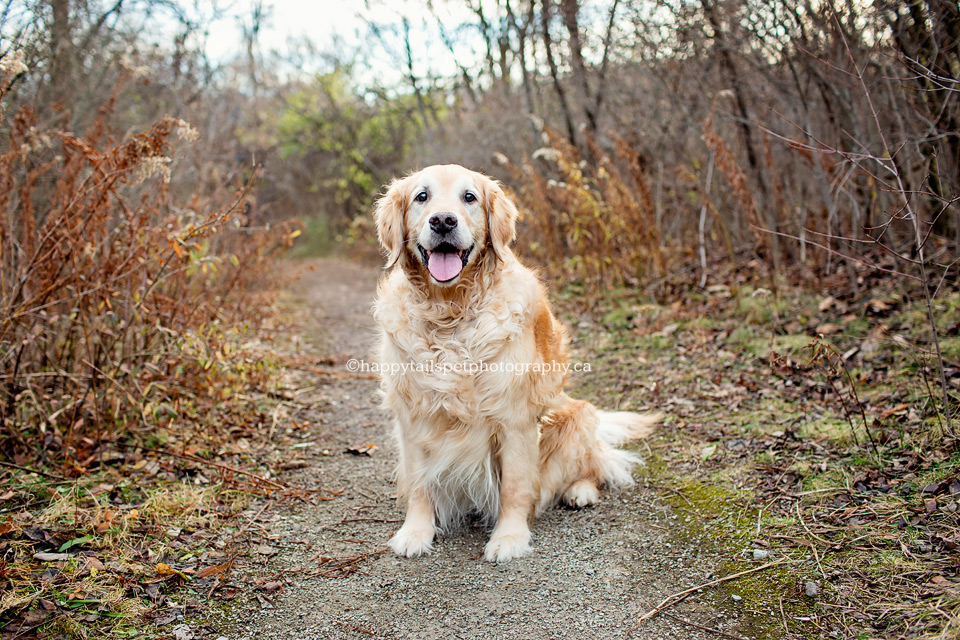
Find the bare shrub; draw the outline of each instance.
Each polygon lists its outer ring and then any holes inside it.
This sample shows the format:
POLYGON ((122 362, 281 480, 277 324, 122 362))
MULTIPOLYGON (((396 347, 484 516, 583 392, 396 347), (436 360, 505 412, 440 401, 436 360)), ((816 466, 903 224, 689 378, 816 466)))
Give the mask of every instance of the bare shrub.
POLYGON ((603 153, 591 140, 592 153, 599 159, 595 168, 585 161, 576 147, 548 129, 543 135, 547 145, 533 153, 532 162, 521 167, 506 162, 506 167, 519 185, 516 195, 523 212, 522 223, 526 227, 518 248, 558 275, 572 275, 587 282, 636 284, 647 275, 663 271, 664 259, 646 178, 634 160, 635 152, 622 140, 618 142, 619 163, 603 153))
POLYGON ((5 129, 6 147, 0 159, 0 457, 29 460, 34 454, 75 464, 103 442, 158 423, 168 423, 178 415, 177 399, 185 393, 227 395, 238 381, 254 381, 263 373, 261 364, 236 351, 236 337, 257 320, 256 280, 269 273, 266 263, 277 248, 289 244, 294 233, 289 223, 256 232, 240 225, 247 189, 239 183, 228 201, 222 192, 210 197, 195 194, 179 205, 169 191, 171 160, 177 146, 188 144, 197 133, 184 121, 165 117, 144 131, 114 143, 110 131, 112 100, 108 100, 84 136, 37 128, 30 107, 22 107, 5 129))

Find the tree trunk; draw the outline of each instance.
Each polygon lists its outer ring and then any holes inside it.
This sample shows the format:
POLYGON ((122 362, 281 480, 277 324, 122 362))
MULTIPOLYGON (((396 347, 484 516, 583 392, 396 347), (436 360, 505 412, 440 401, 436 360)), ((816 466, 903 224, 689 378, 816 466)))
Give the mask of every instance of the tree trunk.
POLYGON ((599 118, 604 94, 603 90, 607 72, 610 51, 612 44, 612 38, 615 25, 616 12, 619 4, 619 0, 614 0, 610 9, 606 33, 604 40, 604 47, 602 59, 599 71, 593 106, 593 112, 598 120, 599 118))
POLYGON ((492 28, 483 11, 482 2, 477 2, 475 6, 471 1, 468 6, 478 16, 481 34, 484 40, 486 49, 485 56, 487 68, 493 83, 497 83, 496 63, 493 54, 494 47, 493 38, 491 32, 492 28))
POLYGON ((549 27, 553 0, 542 0, 541 23, 546 57, 554 86, 557 93, 567 130, 568 139, 571 145, 577 146, 574 125, 565 91, 560 80, 557 65, 553 55, 552 42, 549 27))
POLYGON ((526 50, 528 33, 533 23, 535 3, 531 0, 526 16, 525 22, 521 25, 517 19, 509 0, 506 1, 506 8, 509 20, 517 35, 518 41, 518 57, 521 69, 522 86, 526 111, 531 115, 535 115, 535 108, 532 84, 527 64, 526 50))
POLYGON ((70 20, 69 0, 49 0, 52 13, 52 22, 50 26, 50 76, 52 104, 59 103, 68 124, 72 98, 73 74, 72 63, 75 57, 70 20))
POLYGON ((582 45, 579 28, 578 7, 578 0, 561 0, 561 12, 564 24, 568 32, 571 63, 575 83, 581 92, 583 109, 586 117, 587 127, 591 134, 595 133, 597 129, 596 115, 592 109, 589 85, 582 53, 582 45))
MULTIPOLYGON (((771 230, 776 230, 775 221, 769 219, 768 190, 765 183, 764 174, 754 144, 750 124, 751 120, 747 107, 747 99, 743 85, 733 61, 727 41, 724 28, 717 13, 716 6, 709 0, 701 0, 705 15, 715 34, 717 55, 721 69, 733 92, 739 122, 738 122, 749 165, 754 176, 761 196, 757 212, 771 230)), ((767 237, 765 243, 770 253, 767 259, 773 272, 776 273, 779 269, 780 248, 778 237, 766 233, 767 237)))
POLYGON ((419 112, 421 116, 423 125, 427 126, 429 123, 426 104, 424 98, 414 71, 414 63, 410 39, 410 28, 408 20, 404 17, 403 22, 403 29, 405 53, 406 57, 407 76, 415 95, 419 112))

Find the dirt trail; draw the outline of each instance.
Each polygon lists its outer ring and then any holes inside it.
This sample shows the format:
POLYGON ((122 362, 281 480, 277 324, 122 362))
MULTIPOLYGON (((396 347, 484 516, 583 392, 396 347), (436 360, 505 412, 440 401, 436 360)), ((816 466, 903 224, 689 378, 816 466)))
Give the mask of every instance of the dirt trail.
MULTIPOLYGON (((534 555, 499 566, 479 559, 487 534, 479 526, 440 538, 435 552, 419 559, 398 559, 386 551, 385 542, 400 524, 392 475, 397 453, 389 436, 388 417, 379 409, 375 381, 342 375, 346 358, 370 359, 374 333, 370 310, 377 274, 373 269, 325 259, 301 280, 295 294, 311 309, 316 355, 337 355, 338 364, 328 367, 334 374, 299 381, 301 407, 296 419, 310 419, 314 432, 305 448, 310 463, 288 479, 309 486, 344 490, 340 497, 265 517, 255 526, 278 553, 263 561, 272 569, 292 576, 292 583, 266 599, 241 601, 217 626, 228 629, 229 640, 343 638, 624 638, 691 639, 719 637, 662 614, 630 631, 639 617, 669 594, 706 582, 719 560, 698 548, 696 540, 683 541, 672 532, 681 529, 671 511, 643 481, 635 489, 605 496, 599 507, 578 511, 556 508, 545 513, 534 525, 534 555), (374 553, 359 562, 357 572, 342 578, 307 575, 318 567, 319 555, 335 558, 374 553), (345 454, 345 448, 370 443, 378 445, 372 457, 345 454)), ((716 610, 707 596, 694 596, 669 610, 669 614, 736 634, 736 612, 716 610)))

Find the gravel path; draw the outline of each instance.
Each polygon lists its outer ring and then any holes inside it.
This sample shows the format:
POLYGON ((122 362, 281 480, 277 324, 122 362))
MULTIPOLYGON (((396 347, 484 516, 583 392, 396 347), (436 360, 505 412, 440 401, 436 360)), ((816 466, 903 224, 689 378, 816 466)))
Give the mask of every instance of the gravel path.
MULTIPOLYGON (((375 381, 342 375, 347 358, 369 358, 374 335, 370 307, 375 290, 377 270, 325 259, 303 277, 295 292, 315 321, 315 355, 334 355, 337 364, 327 367, 333 374, 309 378, 298 418, 314 424, 307 466, 287 479, 309 486, 344 490, 338 498, 261 517, 262 535, 278 552, 264 560, 266 570, 292 576, 284 589, 259 600, 238 601, 228 616, 229 640, 351 638, 482 638, 486 639, 609 638, 692 639, 721 637, 661 614, 630 631, 638 618, 668 595, 705 582, 719 559, 699 550, 696 541, 682 541, 672 512, 642 480, 636 489, 606 496, 598 507, 577 511, 555 508, 539 518, 533 529, 535 554, 499 566, 480 560, 487 533, 478 526, 440 538, 435 552, 419 559, 398 559, 386 551, 385 542, 400 524, 392 477, 397 452, 389 436, 387 415, 379 409, 375 381), (344 568, 357 571, 345 577, 328 577, 317 573, 337 574, 336 563, 361 554, 372 554, 344 568), (369 444, 378 445, 372 457, 349 455, 344 449, 369 444), (325 558, 335 559, 320 567, 325 558)), ((735 634, 737 613, 715 611, 709 598, 692 597, 669 610, 670 615, 735 634)))

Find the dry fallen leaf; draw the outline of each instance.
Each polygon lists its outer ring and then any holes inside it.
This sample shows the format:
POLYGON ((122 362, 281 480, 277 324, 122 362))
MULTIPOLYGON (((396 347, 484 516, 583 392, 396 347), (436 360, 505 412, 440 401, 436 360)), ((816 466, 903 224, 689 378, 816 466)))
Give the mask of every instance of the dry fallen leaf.
POLYGON ((668 337, 677 331, 680 327, 680 323, 673 323, 667 325, 661 330, 651 335, 661 337, 668 337))
POLYGON ((819 325, 816 329, 817 333, 824 335, 831 335, 836 333, 840 331, 840 327, 838 325, 831 323, 826 323, 819 325))
POLYGON ((879 313, 890 310, 892 305, 882 300, 878 299, 872 299, 866 303, 866 307, 870 310, 879 313))
POLYGON ((45 610, 29 610, 22 614, 23 623, 26 625, 37 625, 44 621, 52 612, 45 610))
POLYGON ((175 569, 164 563, 156 563, 156 572, 158 575, 165 576, 177 575, 178 576, 185 580, 190 580, 190 577, 182 572, 175 569))
POLYGON ((905 409, 909 408, 909 404, 903 403, 905 404, 900 404, 888 410, 881 413, 879 417, 882 420, 886 419, 895 414, 905 409))
POLYGON ((372 456, 374 450, 376 449, 377 445, 373 444, 368 444, 355 447, 350 447, 345 450, 346 453, 357 456, 365 456, 369 457, 372 456))
POLYGON ((204 578, 220 574, 227 570, 230 564, 229 562, 223 564, 210 566, 204 568, 197 572, 197 577, 204 578))

